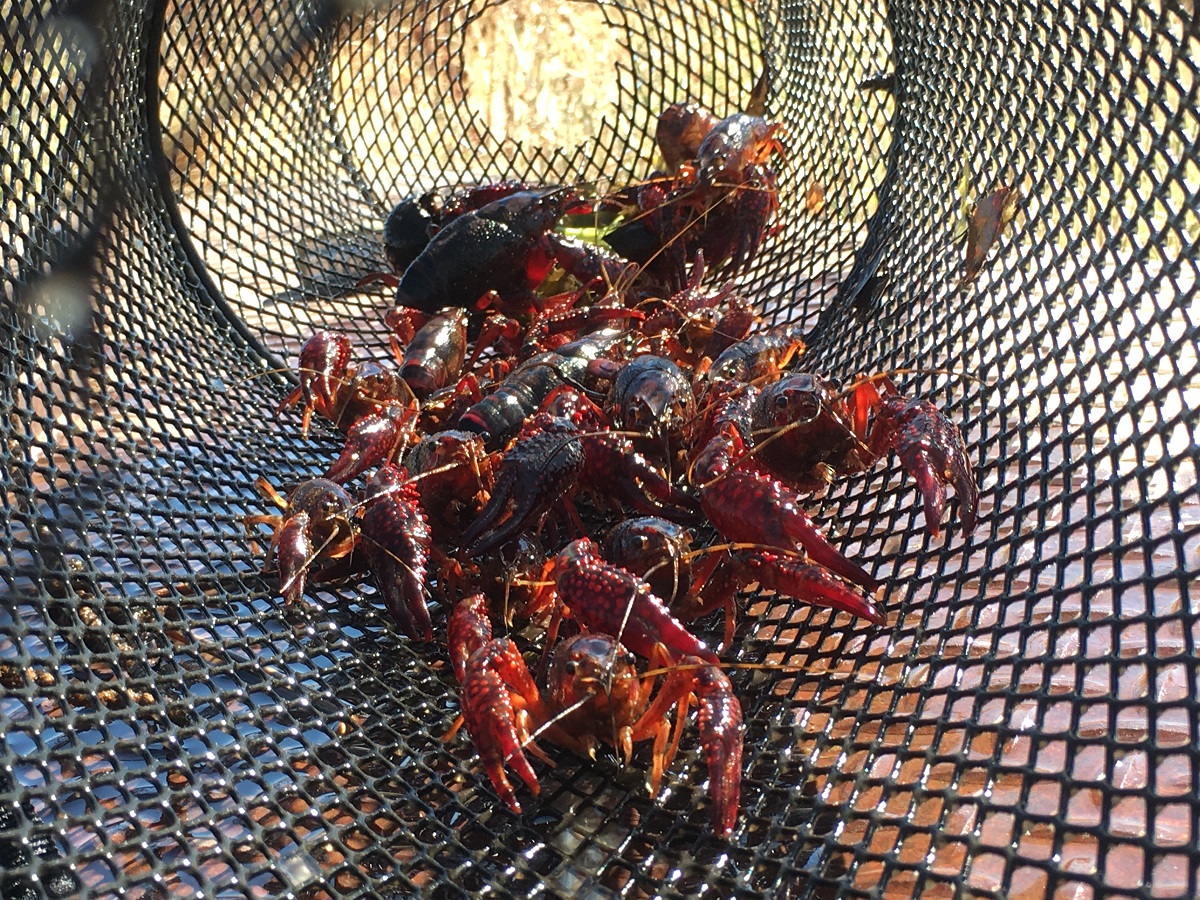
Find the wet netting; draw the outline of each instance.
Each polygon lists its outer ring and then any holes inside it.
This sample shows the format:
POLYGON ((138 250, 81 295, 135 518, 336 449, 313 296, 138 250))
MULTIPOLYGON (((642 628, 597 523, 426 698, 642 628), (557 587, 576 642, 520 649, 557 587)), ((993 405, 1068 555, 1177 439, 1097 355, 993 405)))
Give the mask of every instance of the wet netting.
POLYGON ((54 4, 15 0, 1 8, 0 457, 0 894, 5 898, 96 896, 631 896, 1191 898, 1200 894, 1200 623, 1189 592, 1200 566, 1197 151, 1200 36, 1191 0, 943 3, 675 2, 281 2, 116 0, 54 4), (691 98, 724 115, 757 103, 785 129, 779 225, 740 280, 770 318, 807 326, 806 368, 839 377, 903 367, 902 389, 934 399, 962 424, 982 493, 975 534, 928 534, 914 485, 893 459, 811 501, 838 546, 885 582, 886 626, 875 627, 766 593, 745 595, 731 660, 789 667, 729 671, 747 719, 742 806, 731 840, 712 836, 705 764, 689 731, 657 797, 646 791, 647 747, 627 767, 608 749, 594 761, 549 747, 555 767, 535 761, 544 791, 515 816, 498 799, 465 735, 443 744, 459 705, 444 647, 398 636, 368 578, 310 588, 305 608, 285 609, 246 516, 273 512, 254 479, 284 485, 325 471, 342 439, 319 417, 305 441, 296 411, 275 415, 295 376, 278 373, 317 326, 351 333, 362 357, 387 353, 377 315, 391 302, 387 289, 354 284, 383 265, 381 222, 400 198, 436 186, 513 178, 608 185, 644 178, 654 164, 654 119, 667 104, 691 98), (1011 190, 1013 217, 975 263, 966 263, 972 211, 1011 190))

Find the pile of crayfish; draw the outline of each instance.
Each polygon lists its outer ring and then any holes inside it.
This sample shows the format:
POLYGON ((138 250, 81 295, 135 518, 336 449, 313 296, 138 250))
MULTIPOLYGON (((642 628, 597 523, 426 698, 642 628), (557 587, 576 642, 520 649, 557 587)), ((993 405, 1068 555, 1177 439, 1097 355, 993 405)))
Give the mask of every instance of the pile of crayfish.
POLYGON ((881 583, 832 544, 804 510, 802 498, 895 452, 920 489, 928 529, 939 532, 951 486, 965 533, 973 530, 978 491, 960 431, 934 404, 902 396, 886 376, 862 377, 845 387, 797 368, 805 347, 794 326, 766 326, 731 279, 706 288, 705 271, 739 272, 754 257, 778 204, 772 164, 784 152, 771 123, 748 115, 719 119, 699 107, 676 105, 661 117, 657 136, 669 171, 601 198, 586 198, 574 188, 508 182, 426 194, 399 204, 383 230, 397 298, 383 317, 394 360, 360 362, 347 335, 318 330, 299 351, 299 384, 279 408, 300 406, 305 435, 316 413, 345 433, 345 447, 323 476, 292 487, 285 497, 259 479, 282 511, 248 521, 273 528, 268 560, 278 571, 284 601, 298 604, 308 582, 370 574, 395 625, 414 640, 445 640, 461 696, 461 719, 497 792, 519 814, 509 768, 537 795, 539 782, 526 753, 545 758, 538 739, 590 754, 603 742, 630 760, 636 741, 653 740, 651 790, 656 792, 695 703, 716 834, 732 834, 739 804, 743 726, 741 708, 717 652, 689 631, 686 623, 724 613, 724 650, 734 641, 738 592, 756 586, 882 625, 881 583), (568 213, 618 207, 625 218, 607 249, 566 238, 554 228, 568 213), (546 648, 533 669, 511 639, 496 634, 518 622, 543 626, 546 648), (541 284, 565 272, 575 280, 571 290, 550 294, 541 284))

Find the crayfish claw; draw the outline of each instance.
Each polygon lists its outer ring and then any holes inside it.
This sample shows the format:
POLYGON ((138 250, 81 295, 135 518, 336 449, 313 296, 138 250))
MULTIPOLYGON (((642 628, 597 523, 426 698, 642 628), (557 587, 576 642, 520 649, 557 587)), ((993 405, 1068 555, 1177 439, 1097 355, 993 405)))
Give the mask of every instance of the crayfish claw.
POLYGON ((864 569, 833 546, 811 518, 797 506, 789 506, 783 508, 785 528, 796 544, 800 545, 809 557, 832 572, 856 584, 873 593, 880 587, 880 582, 874 578, 864 569))
POLYGON ((307 512, 301 511, 291 516, 280 526, 277 538, 276 556, 280 574, 281 594, 288 606, 300 604, 306 585, 306 572, 313 555, 313 551, 310 533, 310 517, 307 512))
POLYGON ((515 705, 512 690, 517 691, 520 705, 541 711, 541 699, 516 646, 509 638, 489 641, 477 649, 467 662, 462 683, 462 709, 465 725, 482 763, 496 791, 513 812, 520 814, 521 808, 505 770, 508 763, 536 797, 540 791, 540 784, 524 750, 531 740, 528 726, 529 712, 515 705))
POLYGON ((656 733, 655 767, 651 777, 652 790, 656 788, 664 766, 669 765, 677 745, 677 734, 670 750, 666 749, 667 730, 664 717, 673 705, 679 704, 681 716, 689 697, 694 695, 699 702, 698 729, 702 749, 708 770, 714 832, 720 837, 728 837, 733 831, 740 800, 741 764, 745 729, 740 704, 726 675, 715 665, 695 656, 684 655, 668 673, 659 692, 634 728, 634 735, 656 733))
POLYGON ((362 518, 361 531, 366 543, 366 554, 378 588, 388 610, 402 630, 411 637, 428 641, 433 639, 432 621, 425 600, 426 569, 431 545, 431 534, 427 518, 420 505, 419 493, 415 484, 407 479, 406 471, 386 463, 370 480, 365 511, 362 518))
POLYGON ((764 545, 788 552, 801 546, 809 558, 840 576, 874 593, 880 585, 877 580, 833 546, 800 505, 797 493, 754 465, 738 465, 746 453, 741 437, 731 425, 712 439, 698 457, 694 465, 693 478, 700 478, 701 505, 709 520, 730 540, 764 545))
POLYGON ((959 500, 959 514, 964 538, 973 533, 978 513, 978 503, 979 499, 978 488, 973 470, 967 461, 965 451, 952 461, 948 470, 954 483, 956 494, 959 500))
POLYGON ((499 464, 495 487, 487 505, 463 535, 461 544, 470 556, 477 557, 505 544, 541 516, 571 488, 584 464, 583 447, 573 426, 564 419, 551 419, 544 429, 527 437, 520 437, 499 464))
POLYGON ((448 647, 454 673, 460 685, 465 681, 467 664, 472 655, 480 648, 492 640, 492 628, 488 613, 486 597, 481 592, 460 600, 451 613, 448 622, 448 647))
POLYGON ((326 479, 338 483, 349 482, 369 469, 395 458, 400 449, 411 439, 416 422, 417 410, 399 402, 389 402, 382 410, 364 417, 349 429, 342 452, 324 475, 326 479))
MULTIPOLYGON (((487 549, 476 549, 481 544, 486 548, 492 546, 495 539, 501 542, 507 538, 508 524, 512 519, 511 515, 506 519, 502 519, 514 494, 516 479, 511 472, 501 469, 487 504, 462 536, 461 545, 469 556, 482 555, 487 549)), ((520 529, 512 528, 513 532, 520 529)))
POLYGON ((969 535, 974 529, 978 507, 978 488, 961 433, 939 408, 927 401, 905 399, 897 394, 886 396, 880 409, 881 419, 877 432, 880 436, 877 440, 895 449, 904 467, 916 480, 922 496, 926 524, 933 536, 938 536, 945 507, 945 485, 953 485, 960 504, 960 516, 964 535, 969 535))
POLYGON ((927 528, 935 537, 939 534, 941 521, 945 507, 945 489, 939 474, 925 452, 916 452, 904 461, 905 468, 913 475, 922 498, 925 519, 927 528))
POLYGON ((712 664, 720 662, 716 654, 682 625, 644 581, 623 569, 605 562, 590 539, 583 538, 573 542, 545 565, 541 580, 548 584, 529 611, 531 615, 557 602, 549 632, 553 638, 564 609, 587 631, 612 634, 633 652, 650 659, 660 644, 668 649, 668 659, 687 655, 699 657, 712 664))
POLYGON ((317 331, 302 345, 298 362, 300 383, 298 387, 285 398, 276 409, 278 413, 304 399, 302 433, 307 438, 312 412, 317 411, 330 420, 336 417, 336 399, 347 378, 352 351, 350 339, 346 336, 335 332, 317 331))
POLYGON ((819 606, 845 612, 878 625, 886 625, 886 616, 878 605, 869 597, 864 595, 823 567, 811 565, 794 558, 757 550, 737 552, 730 563, 740 571, 742 583, 756 580, 761 586, 793 598, 819 606))
POLYGON ((701 745, 708 769, 714 831, 718 837, 727 837, 732 833, 739 807, 744 727, 741 708, 727 676, 716 667, 703 666, 696 671, 695 692, 699 701, 698 725, 701 745))

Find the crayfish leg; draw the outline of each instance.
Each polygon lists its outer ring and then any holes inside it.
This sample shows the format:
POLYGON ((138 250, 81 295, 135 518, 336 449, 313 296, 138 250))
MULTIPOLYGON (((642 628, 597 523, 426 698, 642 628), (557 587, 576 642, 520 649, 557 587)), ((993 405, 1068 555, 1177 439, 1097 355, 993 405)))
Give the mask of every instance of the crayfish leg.
POLYGON ((664 772, 667 765, 668 741, 671 732, 670 721, 665 719, 658 722, 653 728, 654 742, 651 758, 651 769, 648 775, 647 783, 650 794, 655 797, 659 793, 664 772))
POLYGON ((302 387, 296 387, 293 391, 286 396, 275 408, 275 414, 278 415, 287 409, 299 402, 302 398, 304 393, 302 387))
POLYGON ((736 594, 739 586, 735 569, 729 557, 715 553, 694 569, 697 584, 696 595, 699 601, 693 609, 688 610, 686 621, 700 618, 719 608, 724 608, 725 620, 722 651, 732 647, 737 623, 736 594))
MULTIPOLYGON (((680 733, 685 722, 693 676, 691 664, 683 667, 667 658, 668 673, 658 692, 642 715, 633 726, 633 740, 641 740, 653 735, 655 739, 650 785, 652 793, 657 793, 663 772, 673 759, 678 749, 680 733), (676 716, 674 729, 671 728, 670 711, 678 705, 682 713, 676 716), (675 733, 672 739, 672 729, 675 733)), ((685 656, 682 660, 691 660, 705 666, 710 665, 696 657, 685 656)))
POLYGON ((701 745, 708 769, 714 829, 718 836, 727 837, 733 830, 740 800, 741 763, 745 730, 740 705, 726 676, 720 669, 697 657, 685 655, 668 674, 660 692, 634 727, 634 736, 655 736, 654 761, 651 776, 651 790, 656 793, 664 770, 676 754, 682 728, 692 696, 696 697, 699 707, 698 723, 701 745), (666 715, 672 706, 677 706, 674 732, 669 748, 667 742, 668 728, 666 715))
POLYGON ((465 723, 465 717, 460 713, 456 717, 448 730, 442 735, 440 739, 442 743, 449 743, 455 738, 465 723))
MULTIPOLYGON (((866 442, 868 438, 868 429, 871 412, 879 406, 883 397, 875 381, 862 374, 855 376, 856 385, 851 391, 847 399, 847 407, 855 435, 862 441, 866 442)), ((894 392, 894 388, 889 380, 883 379, 885 391, 889 388, 894 392)), ((872 448, 872 453, 877 456, 882 452, 879 448, 872 448)))
POLYGON ((288 499, 283 495, 264 477, 260 475, 255 479, 255 486, 264 496, 281 509, 287 510, 288 506, 288 499))
POLYGON ((398 402, 390 402, 382 409, 359 420, 348 431, 343 449, 337 460, 331 465, 323 477, 338 484, 352 480, 373 467, 387 462, 397 457, 413 437, 416 421, 417 411, 398 402))
MULTIPOLYGON (((659 774, 660 780, 663 771, 671 764, 677 755, 684 729, 686 725, 693 695, 690 691, 681 697, 675 709, 674 718, 670 745, 662 759, 659 774)), ((657 793, 656 786, 653 793, 657 793)))

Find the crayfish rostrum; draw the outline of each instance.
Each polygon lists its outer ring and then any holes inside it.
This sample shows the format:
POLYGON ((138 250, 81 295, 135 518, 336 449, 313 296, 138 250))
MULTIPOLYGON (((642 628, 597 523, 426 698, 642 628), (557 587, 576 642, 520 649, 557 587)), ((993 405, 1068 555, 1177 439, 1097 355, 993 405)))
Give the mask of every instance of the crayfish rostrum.
POLYGON ((722 669, 737 638, 740 593, 756 587, 839 612, 870 627, 887 622, 885 588, 870 566, 847 556, 806 510, 810 495, 841 478, 854 478, 893 453, 916 482, 928 530, 938 535, 952 490, 964 534, 975 527, 979 491, 959 427, 928 399, 906 397, 885 374, 862 375, 845 386, 805 369, 805 344, 797 326, 763 324, 745 293, 729 280, 755 256, 777 205, 774 167, 784 154, 775 124, 742 113, 723 118, 690 104, 664 112, 657 133, 670 173, 596 199, 573 187, 507 182, 431 194, 390 221, 385 237, 398 269, 401 218, 413 218, 416 244, 379 331, 389 358, 361 362, 349 338, 334 331, 316 332, 301 348, 299 384, 278 409, 299 406, 305 434, 315 414, 346 434, 343 450, 325 474, 276 499, 283 513, 247 520, 271 526, 283 597, 295 604, 309 583, 367 569, 396 628, 415 639, 445 641, 461 698, 462 720, 499 799, 517 813, 522 807, 510 770, 536 795, 540 786, 534 764, 549 743, 587 754, 606 744, 628 763, 638 741, 652 742, 650 788, 658 790, 696 707, 699 737, 709 774, 713 829, 724 837, 736 828, 743 732, 737 680, 722 669), (609 244, 634 261, 562 236, 554 228, 566 213, 624 203, 629 219, 609 235, 609 244), (725 617, 721 641, 703 640, 692 628, 710 615, 725 617), (547 274, 560 287, 567 271, 577 282, 563 293, 542 285, 547 274))

